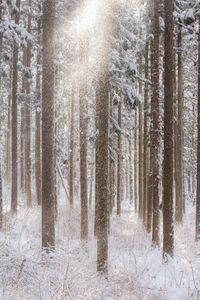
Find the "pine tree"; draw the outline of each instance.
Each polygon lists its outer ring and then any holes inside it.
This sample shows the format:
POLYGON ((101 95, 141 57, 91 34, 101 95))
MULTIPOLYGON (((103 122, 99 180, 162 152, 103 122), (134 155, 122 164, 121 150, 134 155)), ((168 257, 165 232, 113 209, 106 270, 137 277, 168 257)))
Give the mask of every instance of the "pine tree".
POLYGON ((153 61, 152 68, 152 87, 153 91, 152 96, 152 120, 153 126, 152 131, 153 129, 152 136, 152 144, 153 168, 152 170, 153 172, 152 182, 153 186, 153 217, 152 236, 152 240, 153 244, 158 245, 159 243, 159 141, 160 137, 159 128, 159 55, 160 57, 159 48, 159 25, 160 27, 159 18, 159 11, 160 9, 159 4, 159 0, 154 0, 154 7, 153 30, 153 34, 154 36, 152 54, 153 58, 152 63, 153 61))
POLYGON ((173 75, 173 26, 173 0, 165 0, 165 39, 164 48, 165 52, 164 57, 164 149, 163 172, 163 257, 167 260, 168 255, 173 257, 174 245, 173 206, 173 75))
MULTIPOLYGON (((17 109, 18 107, 17 102, 18 80, 18 69, 17 71, 18 55, 19 51, 17 42, 15 40, 14 42, 13 54, 12 83, 12 176, 11 197, 11 209, 13 212, 17 212, 18 198, 18 131, 17 133, 18 117, 17 109)), ((18 26, 20 18, 20 0, 16 0, 16 5, 17 9, 15 13, 15 22, 18 26)))
POLYGON ((41 175, 42 177, 41 170, 41 119, 41 73, 40 66, 42 62, 41 59, 41 51, 40 47, 41 39, 41 20, 39 17, 38 24, 38 40, 37 61, 37 67, 36 82, 36 86, 37 100, 35 116, 35 168, 35 184, 37 201, 38 205, 41 205, 42 197, 42 188, 41 175))
POLYGON ((53 248, 55 245, 55 174, 55 138, 54 133, 55 129, 54 110, 54 48, 53 44, 54 38, 55 1, 53 0, 49 0, 43 2, 43 22, 42 20, 43 28, 43 65, 42 72, 43 76, 42 87, 42 244, 43 248, 53 248))
POLYGON ((199 31, 198 35, 199 39, 198 44, 198 127, 197 148, 197 185, 196 204, 196 240, 200 240, 200 16, 199 18, 199 31))

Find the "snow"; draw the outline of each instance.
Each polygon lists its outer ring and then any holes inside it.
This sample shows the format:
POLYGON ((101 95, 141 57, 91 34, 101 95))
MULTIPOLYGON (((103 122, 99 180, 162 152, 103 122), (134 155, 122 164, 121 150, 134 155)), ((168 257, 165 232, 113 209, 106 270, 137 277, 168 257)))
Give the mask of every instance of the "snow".
POLYGON ((121 218, 116 217, 115 212, 112 218, 109 242, 109 272, 106 278, 96 275, 96 242, 93 236, 93 209, 89 214, 90 226, 88 248, 81 248, 79 237, 80 225, 80 212, 78 206, 70 211, 62 190, 62 205, 59 209, 58 221, 56 228, 56 248, 54 253, 49 254, 41 253, 41 236, 40 209, 36 207, 26 211, 22 206, 19 210, 17 217, 12 217, 8 211, 5 215, 4 231, 0 235, 0 299, 8 300, 31 299, 29 300, 48 299, 127 299, 167 299, 171 300, 198 299, 200 287, 200 257, 199 244, 194 242, 194 220, 194 207, 190 206, 188 216, 183 226, 177 226, 175 232, 175 258, 165 265, 162 261, 162 249, 152 249, 151 244, 151 239, 144 231, 140 222, 126 201, 123 205, 123 210, 121 218))

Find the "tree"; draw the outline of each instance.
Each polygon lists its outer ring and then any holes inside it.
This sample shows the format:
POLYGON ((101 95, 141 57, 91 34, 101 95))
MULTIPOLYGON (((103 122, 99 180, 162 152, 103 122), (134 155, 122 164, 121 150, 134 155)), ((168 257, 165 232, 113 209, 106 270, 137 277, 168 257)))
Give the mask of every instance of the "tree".
MULTIPOLYGON (((81 77, 79 96, 80 104, 79 102, 80 108, 80 184, 81 206, 81 239, 82 241, 87 240, 88 236, 88 204, 87 171, 87 89, 86 80, 83 75, 83 73, 82 72, 81 77)), ((82 64, 86 63, 86 49, 85 42, 81 40, 80 51, 80 61, 82 64)))
POLYGON ((74 115, 75 97, 75 89, 73 85, 71 93, 71 112, 70 137, 70 161, 69 186, 70 206, 72 208, 73 208, 74 202, 74 115))
POLYGON ((108 100, 109 102, 108 95, 108 76, 106 71, 104 74, 102 70, 99 80, 97 91, 96 102, 96 106, 98 121, 98 134, 96 144, 96 189, 95 187, 96 193, 97 217, 97 271, 102 272, 107 272, 108 241, 108 220, 107 216, 108 212, 108 159, 108 100))
MULTIPOLYGON (((147 162, 148 154, 147 156, 148 146, 148 126, 147 122, 148 108, 148 92, 149 86, 147 82, 145 82, 144 101, 144 122, 143 147, 143 221, 146 228, 147 224, 147 177, 147 162)), ((149 72, 149 43, 147 40, 145 50, 145 79, 148 80, 149 72)))
POLYGON ((117 168, 117 215, 119 216, 121 215, 121 211, 122 193, 122 135, 121 131, 122 125, 122 105, 121 100, 118 104, 118 124, 120 129, 118 133, 118 147, 117 152, 118 150, 117 168))
POLYGON ((173 25, 173 0, 165 0, 165 27, 164 56, 164 147, 163 170, 163 256, 166 261, 168 256, 173 256, 174 246, 173 208, 173 142, 173 75, 173 25))
POLYGON ((183 75, 182 54, 182 27, 180 24, 178 27, 178 39, 177 43, 178 51, 178 63, 177 61, 178 67, 178 99, 177 120, 176 149, 176 166, 175 164, 176 170, 176 212, 175 216, 178 223, 181 223, 183 218, 183 183, 184 179, 183 166, 183 75))
POLYGON ((110 33, 111 27, 108 19, 110 8, 111 7, 107 6, 107 10, 104 16, 101 21, 101 29, 107 24, 107 31, 104 32, 104 42, 105 48, 100 50, 101 60, 99 71, 96 95, 96 122, 98 135, 96 141, 96 153, 95 157, 96 167, 95 196, 96 223, 97 251, 97 271, 101 273, 106 273, 108 268, 108 216, 109 194, 108 190, 109 186, 109 116, 110 108, 109 99, 109 66, 108 62, 110 43, 109 45, 110 37, 110 33))
POLYGON ((41 65, 41 51, 40 47, 41 33, 41 20, 39 17, 38 24, 38 40, 37 61, 37 67, 36 84, 37 102, 36 106, 35 119, 36 128, 35 129, 35 184, 37 201, 38 205, 41 205, 42 197, 42 192, 41 187, 42 189, 41 174, 41 69, 40 71, 41 65))
MULTIPOLYGON (((2 228, 3 214, 3 200, 2 183, 2 166, 1 168, 2 161, 1 152, 0 154, 0 229, 2 228)), ((2 49, 3 39, 3 35, 1 31, 0 34, 0 66, 2 62, 2 49)), ((1 78, 1 71, 0 74, 0 103, 2 107, 2 99, 1 78)), ((2 6, 2 1, 0 1, 0 20, 2 20, 2 9, 1 4, 2 6)), ((2 124, 0 119, 0 130, 2 124)), ((1 119, 1 115, 0 117, 1 119)))
POLYGON ((152 86, 152 120, 153 126, 152 131, 153 129, 152 136, 152 145, 153 167, 152 171, 153 171, 152 183, 153 193, 153 217, 152 236, 152 240, 153 244, 158 245, 159 243, 159 141, 160 137, 159 118, 159 59, 160 55, 159 50, 159 38, 160 32, 159 25, 160 27, 159 10, 159 0, 154 0, 154 6, 153 29, 153 37, 154 35, 152 54, 152 86))
MULTIPOLYGON (((139 103, 138 118, 138 123, 139 127, 138 128, 139 150, 139 157, 138 155, 139 160, 139 164, 138 168, 139 170, 138 177, 139 183, 138 181, 139 187, 139 215, 142 221, 143 219, 143 123, 143 102, 139 103)), ((140 48, 139 59, 139 64, 140 76, 142 73, 142 58, 143 58, 141 49, 140 48)), ((139 80, 139 94, 142 95, 142 83, 140 79, 139 80)), ((140 37, 141 39, 142 32, 140 32, 140 37)))
POLYGON ((199 36, 198 47, 198 123, 198 127, 197 148, 197 185, 196 204, 196 240, 200 240, 200 16, 199 19, 199 31, 198 38, 199 36))
MULTIPOLYGON (((24 133, 24 142, 25 164, 25 195, 27 207, 31 207, 31 100, 30 87, 30 83, 31 69, 30 71, 31 63, 31 44, 29 40, 28 42, 26 60, 27 73, 26 77, 26 98, 24 114, 24 120, 25 124, 24 133)), ((29 0, 29 4, 28 25, 28 33, 31 33, 31 23, 32 19, 31 14, 31 0, 29 0)))
POLYGON ((55 128, 54 111, 54 48, 53 44, 54 36, 55 3, 54 0, 49 0, 43 2, 43 65, 42 72, 43 76, 42 87, 42 244, 43 248, 51 249, 55 246, 55 172, 55 141, 54 132, 55 128))
MULTIPOLYGON (((17 67, 18 59, 18 51, 19 53, 18 45, 16 41, 14 41, 13 56, 13 63, 12 84, 12 176, 11 197, 11 209, 13 212, 17 212, 18 198, 18 136, 17 127, 18 123, 17 112, 17 104, 18 76, 18 71, 17 67)), ((15 24, 19 25, 20 15, 20 0, 16 0, 16 5, 17 9, 15 13, 15 24)))

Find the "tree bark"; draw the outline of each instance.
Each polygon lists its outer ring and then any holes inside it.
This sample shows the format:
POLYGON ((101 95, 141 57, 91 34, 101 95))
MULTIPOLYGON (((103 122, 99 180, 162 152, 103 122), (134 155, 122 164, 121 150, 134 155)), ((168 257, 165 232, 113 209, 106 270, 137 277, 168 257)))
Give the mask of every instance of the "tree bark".
MULTIPOLYGON (((118 135, 118 150, 117 148, 118 153, 117 170, 117 215, 119 216, 121 215, 121 211, 122 193, 122 156, 122 145, 121 136, 121 132, 119 132, 118 135)), ((122 126, 122 105, 120 101, 118 104, 118 124, 121 130, 122 126)))
POLYGON ((55 246, 55 172, 55 139, 54 135, 55 131, 54 108, 54 44, 53 46, 54 37, 55 4, 54 0, 49 0, 43 2, 43 71, 42 94, 42 247, 49 250, 55 246))
POLYGON ((176 166, 177 168, 176 173, 177 177, 176 182, 176 212, 175 216, 176 218, 176 222, 181 223, 182 223, 183 217, 183 163, 183 76, 182 55, 182 29, 183 28, 179 27, 178 34, 178 86, 178 105, 177 126, 177 137, 176 135, 177 141, 176 140, 177 146, 177 159, 176 157, 177 162, 176 166))
MULTIPOLYGON (((18 76, 17 64, 18 62, 18 53, 19 51, 18 46, 16 41, 14 41, 13 58, 13 64, 12 85, 12 176, 11 197, 11 208, 12 212, 17 212, 18 198, 18 136, 17 127, 18 123, 17 110, 18 107, 17 102, 18 76)), ((15 23, 19 25, 20 15, 20 0, 16 0, 16 6, 18 10, 16 13, 15 18, 15 23)))
POLYGON ((73 208, 74 204, 74 114, 75 90, 73 85, 71 95, 71 119, 70 136, 70 159, 69 157, 70 163, 69 179, 69 183, 70 203, 70 207, 73 208))
MULTIPOLYGON (((37 56, 37 66, 36 85, 37 101, 37 105, 35 115, 35 167, 35 178, 36 196, 38 205, 41 205, 42 199, 42 183, 41 176, 42 178, 41 157, 41 73, 40 66, 42 62, 41 59, 41 49, 38 49, 37 56)), ((41 21, 39 18, 38 25, 38 40, 40 46, 41 25, 41 21)))
MULTIPOLYGON (((145 83, 144 100, 144 126, 143 145, 143 222, 146 229, 147 226, 147 162, 148 134, 147 122, 148 104, 148 83, 145 83)), ((147 41, 145 49, 145 79, 148 80, 149 74, 149 44, 147 41)))
POLYGON ((160 27, 159 12, 160 9, 159 4, 159 0, 154 0, 154 13, 153 36, 154 34, 153 47, 152 82, 153 89, 152 102, 152 120, 153 124, 152 141, 153 168, 153 176, 152 180, 153 186, 153 216, 152 239, 152 243, 157 246, 159 245, 159 212, 160 214, 159 205, 159 149, 160 139, 159 116, 159 59, 160 55, 159 50, 159 38, 160 32, 159 25, 160 27))
POLYGON ((173 256, 174 246, 174 240, 173 205, 173 75, 173 25, 173 0, 165 0, 165 38, 164 49, 165 53, 164 58, 164 149, 163 172, 163 257, 166 262, 168 256, 173 256))
MULTIPOLYGON (((25 125, 24 132, 25 133, 24 138, 25 136, 24 143, 25 163, 25 194, 26 204, 28 208, 30 208, 32 203, 31 194, 31 101, 30 86, 30 82, 28 78, 27 77, 26 84, 26 98, 24 116, 24 121, 25 125)), ((27 70, 30 71, 31 63, 31 46, 30 42, 28 42, 27 53, 27 70)), ((29 11, 28 18, 28 32, 31 33, 31 21, 32 19, 31 14, 29 11)), ((31 0, 29 0, 29 8, 31 11, 31 0)))
POLYGON ((199 32, 198 51, 198 115, 197 126, 198 130, 197 145, 197 185, 196 204, 196 239, 197 241, 200 240, 200 16, 198 20, 199 22, 199 32))

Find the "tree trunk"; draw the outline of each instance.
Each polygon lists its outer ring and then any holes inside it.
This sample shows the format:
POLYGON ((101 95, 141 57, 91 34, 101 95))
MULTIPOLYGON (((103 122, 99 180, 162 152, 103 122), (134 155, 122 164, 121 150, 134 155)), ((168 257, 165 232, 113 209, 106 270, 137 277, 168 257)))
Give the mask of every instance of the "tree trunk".
POLYGON ((106 24, 109 31, 105 33, 104 40, 105 43, 103 49, 101 49, 101 59, 102 59, 99 71, 96 100, 96 113, 97 131, 98 133, 96 143, 96 155, 95 159, 96 163, 96 171, 95 192, 95 196, 97 216, 97 227, 96 225, 97 233, 97 271, 101 273, 106 273, 108 269, 108 212, 109 190, 108 192, 109 184, 109 123, 110 119, 109 112, 110 114, 109 107, 110 107, 109 100, 109 63, 108 63, 110 43, 109 18, 109 14, 108 9, 105 15, 102 20, 102 26, 106 24))
MULTIPOLYGON (((28 78, 27 77, 26 86, 26 92, 25 113, 25 119, 24 117, 25 125, 25 129, 24 127, 25 133, 24 147, 25 155, 25 194, 26 204, 28 208, 31 207, 32 202, 31 197, 31 101, 30 86, 30 82, 28 78)), ((28 72, 30 71, 31 63, 31 46, 30 42, 28 42, 27 53, 27 68, 28 72)), ((28 32, 31 33, 31 21, 32 17, 30 12, 28 15, 28 32)), ((31 11, 31 0, 29 0, 29 8, 31 11)))
MULTIPOLYGON (((3 215, 3 200, 2 183, 2 174, 1 163, 2 159, 1 156, 2 156, 0 152, 0 230, 2 229, 3 215)), ((2 62, 2 49, 3 35, 1 31, 0 34, 0 66, 2 62)), ((0 97, 2 97, 2 91, 1 78, 1 73, 0 75, 0 97)), ((1 7, 2 1, 0 1, 0 22, 2 19, 2 9, 1 7)), ((2 106, 3 103, 2 98, 0 98, 0 102, 2 106)), ((1 119, 0 121, 0 130, 1 128, 1 119)))
MULTIPOLYGON (((18 54, 19 50, 16 41, 14 41, 13 58, 13 64, 12 85, 12 176, 11 197, 11 208, 12 212, 17 212, 18 198, 18 139, 17 124, 18 126, 17 109, 18 107, 17 102, 18 76, 17 64, 18 62, 18 54)), ((16 0, 16 5, 18 9, 18 11, 15 16, 15 23, 19 25, 20 15, 20 0, 16 0)))
POLYGON ((108 212, 108 175, 108 165, 109 161, 108 152, 109 140, 108 131, 108 120, 109 116, 108 111, 109 104, 108 103, 109 99, 108 92, 108 79, 107 70, 105 70, 105 73, 101 74, 99 79, 97 91, 96 106, 98 122, 98 134, 96 144, 96 188, 95 186, 96 193, 97 217, 97 223, 98 221, 97 230, 97 272, 106 272, 107 270, 108 242, 108 220, 107 216, 108 212))
POLYGON ((55 140, 54 133, 55 129, 54 110, 54 48, 53 44, 54 38, 55 3, 54 0, 49 0, 43 2, 43 71, 42 94, 42 247, 47 249, 54 248, 55 244, 55 170, 55 140))
MULTIPOLYGON (((147 225, 147 156, 148 138, 147 124, 148 102, 148 87, 149 89, 148 83, 145 83, 144 100, 144 126, 143 145, 143 221, 145 228, 147 225)), ((145 79, 148 80, 149 74, 149 44, 147 41, 145 49, 145 79)))
POLYGON ((70 159, 69 157, 70 163, 69 179, 69 183, 70 203, 70 207, 73 208, 74 204, 74 115, 75 89, 73 85, 72 89, 71 98, 71 120, 70 137, 70 159))
POLYGON ((137 121, 137 110, 135 110, 135 118, 134 139, 134 201, 135 213, 137 213, 138 209, 138 138, 137 121))
POLYGON ((152 80, 153 91, 152 100, 152 120, 153 124, 152 143, 153 167, 153 176, 152 180, 153 186, 153 216, 152 239, 152 243, 157 246, 159 245, 159 187, 159 149, 160 139, 159 116, 159 59, 160 55, 159 50, 159 34, 160 36, 159 28, 160 24, 159 15, 160 6, 159 8, 159 0, 154 0, 154 18, 153 33, 154 37, 153 46, 153 51, 152 80))
POLYGON ((197 147, 197 185, 196 204, 196 240, 200 240, 200 16, 199 18, 199 32, 198 51, 198 123, 197 128, 198 128, 197 147))
POLYGON ((165 0, 165 39, 164 48, 165 52, 164 59, 164 149, 163 172, 163 254, 164 260, 167 260, 168 255, 173 257, 174 245, 174 236, 173 213, 173 75, 173 26, 173 0, 165 0))
MULTIPOLYGON (((35 177, 36 197, 38 205, 41 205, 42 199, 42 184, 41 179, 42 175, 41 164, 41 75, 40 66, 42 62, 41 59, 41 51, 42 50, 38 49, 37 56, 37 68, 36 83, 37 103, 35 115, 35 177)), ((41 25, 41 20, 39 20, 38 23, 38 41, 40 45, 41 25)))
MULTIPOLYGON (((79 94, 80 106, 80 186, 81 208, 81 240, 84 241, 88 239, 88 196, 87 179, 88 181, 87 174, 87 86, 86 81, 87 79, 83 76, 87 75, 82 73, 80 77, 80 96, 79 94)), ((87 51, 86 46, 84 41, 81 41, 80 46, 80 61, 81 65, 87 63, 86 52, 87 51)))
POLYGON ((181 223, 182 223, 183 215, 183 76, 182 71, 183 73, 182 58, 182 29, 180 25, 178 33, 178 106, 177 127, 177 142, 176 140, 177 146, 177 168, 176 173, 177 177, 176 182, 176 214, 175 213, 176 218, 176 222, 181 223))
MULTIPOLYGON (((119 216, 121 215, 121 211, 122 193, 122 156, 122 145, 121 136, 121 132, 119 132, 118 135, 118 150, 117 148, 118 154, 117 172, 117 215, 119 216)), ((122 107, 121 100, 118 104, 118 124, 121 129, 122 127, 122 107)))

